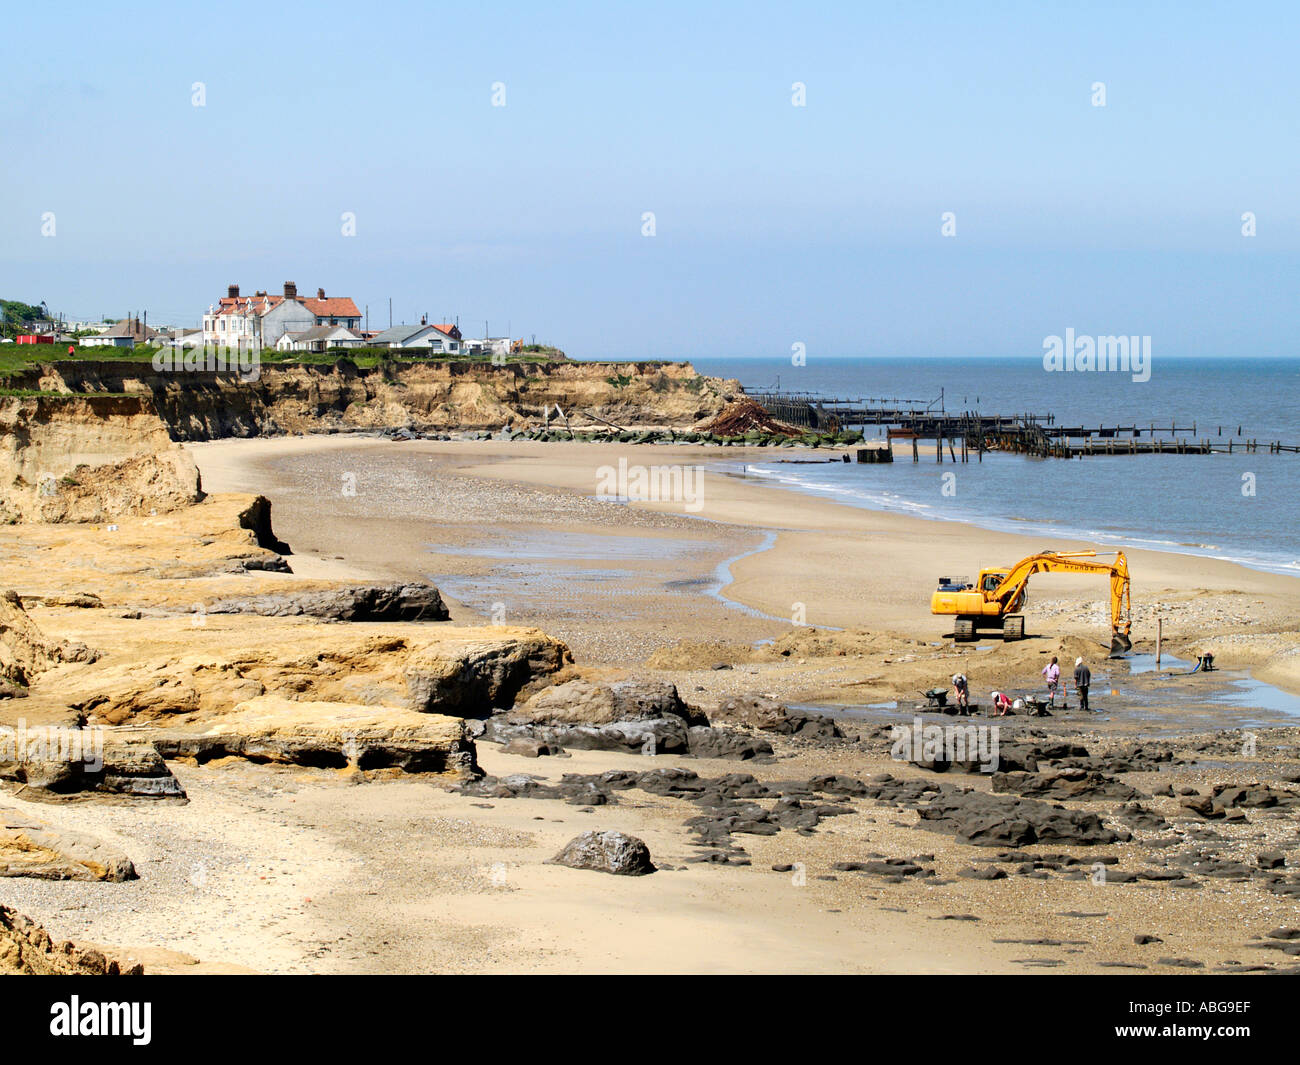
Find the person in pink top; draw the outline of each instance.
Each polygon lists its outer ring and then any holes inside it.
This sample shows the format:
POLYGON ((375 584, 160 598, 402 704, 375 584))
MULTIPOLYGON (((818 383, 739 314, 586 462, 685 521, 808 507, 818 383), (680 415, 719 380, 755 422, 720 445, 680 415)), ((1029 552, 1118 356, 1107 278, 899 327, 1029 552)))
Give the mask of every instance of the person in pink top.
POLYGON ((1060 680, 1060 670, 1057 657, 1053 656, 1049 664, 1041 672, 1046 677, 1049 699, 1049 705, 1053 707, 1060 680))

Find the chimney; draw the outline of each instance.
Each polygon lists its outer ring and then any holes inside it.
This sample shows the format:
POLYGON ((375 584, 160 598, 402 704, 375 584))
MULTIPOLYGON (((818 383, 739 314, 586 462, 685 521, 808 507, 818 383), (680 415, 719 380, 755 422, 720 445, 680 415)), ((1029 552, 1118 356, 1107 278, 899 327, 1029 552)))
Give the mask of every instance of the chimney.
POLYGON ((318 288, 317 298, 323 300, 325 299, 325 290, 322 288, 318 288))
POLYGON ((297 299, 297 292, 296 283, 287 280, 284 284, 284 299, 297 299))
POLYGON ((228 286, 228 298, 239 298, 239 284, 233 284, 228 286))
POLYGON ((427 313, 421 316, 421 326, 427 325, 427 313))

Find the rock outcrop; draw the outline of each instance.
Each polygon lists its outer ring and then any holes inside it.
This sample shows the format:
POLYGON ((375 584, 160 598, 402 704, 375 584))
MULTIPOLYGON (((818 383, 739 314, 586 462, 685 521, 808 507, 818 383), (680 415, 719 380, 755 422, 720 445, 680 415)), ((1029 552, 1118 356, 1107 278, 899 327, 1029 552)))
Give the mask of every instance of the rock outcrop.
POLYGON ((0 903, 0 975, 141 975, 144 968, 139 964, 125 964, 94 949, 81 947, 69 941, 59 942, 52 939, 44 929, 13 909, 0 903))
POLYGON ((290 700, 268 695, 250 700, 202 731, 160 731, 151 736, 158 749, 168 758, 190 757, 200 763, 231 756, 258 762, 356 770, 399 769, 405 772, 447 774, 464 779, 478 773, 474 747, 462 718, 368 706, 290 700))
POLYGON ((228 651, 219 641, 208 641, 211 651, 165 656, 85 671, 67 679, 64 695, 68 706, 86 716, 92 724, 141 724, 167 720, 187 727, 235 711, 241 703, 269 694, 297 702, 336 703, 474 718, 512 704, 519 689, 560 669, 572 659, 567 647, 536 629, 507 627, 438 627, 431 636, 380 634, 310 622, 268 622, 257 640, 242 640, 228 651))
POLYGON ((933 797, 928 805, 917 807, 921 827, 954 835, 959 842, 976 846, 1013 847, 1036 843, 1065 843, 1077 845, 1113 844, 1121 838, 1117 833, 1105 827, 1096 814, 1051 805, 1031 799, 1015 799, 1008 796, 946 788, 933 797))
POLYGON ((0 810, 0 877, 28 877, 41 879, 121 882, 136 878, 134 866, 124 853, 88 834, 55 828, 26 816, 0 810))
POLYGON ((83 644, 50 639, 44 636, 28 616, 17 593, 11 590, 0 592, 0 678, 17 685, 28 687, 36 675, 61 663, 72 662, 94 662, 98 655, 83 644))
POLYGON ((415 621, 446 621, 449 613, 437 588, 429 584, 413 583, 392 583, 388 584, 354 586, 220 599, 205 606, 208 614, 250 614, 279 617, 301 616, 348 622, 415 621))
POLYGON ((835 722, 828 716, 790 708, 775 700, 761 695, 745 695, 723 699, 710 716, 710 722, 715 725, 733 725, 808 739, 838 739, 843 735, 835 722))
POLYGON ((156 799, 185 799, 185 792, 152 743, 139 736, 112 735, 106 729, 45 726, 19 729, 0 727, 0 781, 24 785, 42 798, 93 793, 156 799))
POLYGON ((534 744, 557 749, 607 750, 648 755, 689 754, 697 757, 742 760, 772 757, 771 743, 734 730, 714 728, 702 712, 682 701, 674 684, 658 681, 622 681, 606 685, 578 678, 542 690, 507 713, 494 716, 484 724, 483 739, 504 744, 534 744))
POLYGON ((139 396, 75 396, 55 395, 0 398, 0 522, 102 522, 125 516, 163 513, 193 504, 202 497, 198 470, 191 456, 171 442, 168 429, 148 398, 139 396))

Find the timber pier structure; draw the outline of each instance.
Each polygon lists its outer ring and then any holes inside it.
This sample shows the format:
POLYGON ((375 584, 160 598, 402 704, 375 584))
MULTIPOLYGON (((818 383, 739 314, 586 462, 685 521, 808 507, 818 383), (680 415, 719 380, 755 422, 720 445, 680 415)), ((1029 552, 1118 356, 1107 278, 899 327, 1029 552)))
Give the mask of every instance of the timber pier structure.
POLYGON ((984 452, 1000 451, 1046 458, 1079 458, 1104 455, 1194 455, 1246 453, 1300 454, 1300 446, 1244 437, 1242 426, 1215 426, 1214 435, 1201 435, 1197 423, 1181 426, 1175 424, 1062 426, 1052 413, 987 414, 977 411, 947 412, 942 395, 930 401, 870 397, 844 398, 815 393, 770 391, 746 393, 774 417, 791 425, 823 432, 856 428, 885 427, 887 439, 911 441, 914 462, 920 460, 920 442, 933 440, 937 462, 943 462, 945 449, 952 462, 982 461, 984 452))

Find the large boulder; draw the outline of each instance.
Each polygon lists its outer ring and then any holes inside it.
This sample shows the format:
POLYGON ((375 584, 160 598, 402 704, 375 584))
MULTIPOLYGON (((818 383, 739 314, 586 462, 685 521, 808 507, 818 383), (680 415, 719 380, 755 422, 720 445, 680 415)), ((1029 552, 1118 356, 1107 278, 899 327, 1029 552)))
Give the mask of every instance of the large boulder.
POLYGON ((461 631, 458 635, 413 650, 404 665, 404 676, 409 696, 408 707, 420 712, 453 712, 466 717, 484 717, 495 708, 511 706, 520 690, 539 676, 556 672, 572 659, 567 647, 536 629, 487 628, 461 631))
POLYGON ((639 876, 655 872, 648 847, 641 839, 615 831, 587 831, 570 841, 550 862, 572 868, 598 871, 616 875, 639 876))
POLYGON ((541 690, 513 710, 517 718, 553 725, 569 724, 600 725, 616 722, 643 721, 667 718, 679 718, 692 724, 707 724, 699 712, 682 701, 675 686, 668 682, 629 680, 606 685, 577 678, 541 690))
POLYGON ((571 661, 567 646, 536 629, 495 627, 428 627, 416 638, 363 626, 323 626, 314 622, 283 619, 259 629, 260 638, 226 648, 220 640, 206 641, 201 651, 80 671, 59 693, 68 705, 95 722, 117 725, 165 720, 187 726, 228 713, 250 699, 273 695, 295 700, 362 705, 479 718, 513 702, 520 687, 541 681, 571 661))
POLYGON ((842 734, 835 722, 828 716, 790 708, 774 699, 759 695, 743 695, 723 699, 710 717, 711 724, 722 724, 749 728, 813 740, 839 739, 842 734))

